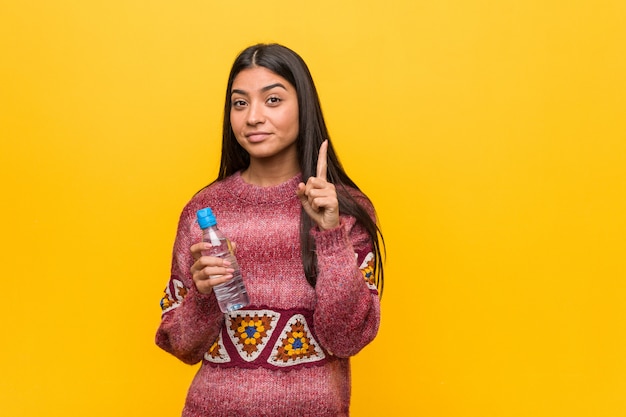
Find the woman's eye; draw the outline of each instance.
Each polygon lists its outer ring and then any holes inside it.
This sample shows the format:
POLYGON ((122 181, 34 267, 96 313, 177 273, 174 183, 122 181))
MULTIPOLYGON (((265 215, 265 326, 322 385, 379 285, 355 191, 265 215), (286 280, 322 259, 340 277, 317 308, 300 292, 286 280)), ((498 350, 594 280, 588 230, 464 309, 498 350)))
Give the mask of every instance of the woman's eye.
POLYGON ((244 100, 233 100, 232 104, 233 106, 234 107, 239 108, 245 106, 245 104, 246 104, 244 100))
POLYGON ((277 104, 282 100, 278 97, 269 97, 267 101, 270 104, 277 104))

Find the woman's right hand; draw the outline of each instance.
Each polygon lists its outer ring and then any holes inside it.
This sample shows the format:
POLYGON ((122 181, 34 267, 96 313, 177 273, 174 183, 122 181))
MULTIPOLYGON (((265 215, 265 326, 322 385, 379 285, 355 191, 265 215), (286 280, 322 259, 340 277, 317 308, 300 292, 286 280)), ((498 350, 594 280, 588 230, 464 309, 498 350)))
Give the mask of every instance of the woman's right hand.
POLYGON ((230 267, 230 262, 221 258, 210 256, 203 256, 201 252, 210 249, 211 245, 206 242, 200 242, 191 246, 190 250, 195 261, 190 270, 196 287, 201 294, 210 294, 215 286, 225 282, 233 278, 234 269, 230 267))

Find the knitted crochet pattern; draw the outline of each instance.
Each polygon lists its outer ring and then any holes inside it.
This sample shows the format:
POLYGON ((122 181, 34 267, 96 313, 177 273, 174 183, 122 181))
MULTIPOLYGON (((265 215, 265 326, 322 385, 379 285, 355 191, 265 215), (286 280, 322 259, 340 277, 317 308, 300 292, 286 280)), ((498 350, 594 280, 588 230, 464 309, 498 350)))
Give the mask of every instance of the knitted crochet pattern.
MULTIPOLYGON (((301 179, 299 175, 278 186, 259 187, 248 184, 237 174, 213 184, 193 197, 182 211, 175 240, 171 273, 162 302, 162 320, 156 335, 156 344, 189 365, 203 362, 190 387, 183 412, 184 417, 217 416, 349 416, 350 372, 349 357, 357 353, 377 335, 380 317, 379 298, 373 281, 372 246, 366 231, 349 216, 342 216, 340 226, 333 230, 321 231, 315 227, 311 232, 315 239, 319 271, 315 289, 309 285, 304 275, 300 252, 299 227, 301 205, 296 195, 296 188, 301 179), (236 254, 251 303, 246 309, 227 314, 220 313, 214 294, 206 295, 198 293, 189 271, 193 261, 189 247, 201 240, 201 231, 196 222, 196 210, 211 206, 220 228, 238 246, 236 254)), ((373 209, 362 195, 354 191, 354 196, 368 208, 373 217, 373 209)))

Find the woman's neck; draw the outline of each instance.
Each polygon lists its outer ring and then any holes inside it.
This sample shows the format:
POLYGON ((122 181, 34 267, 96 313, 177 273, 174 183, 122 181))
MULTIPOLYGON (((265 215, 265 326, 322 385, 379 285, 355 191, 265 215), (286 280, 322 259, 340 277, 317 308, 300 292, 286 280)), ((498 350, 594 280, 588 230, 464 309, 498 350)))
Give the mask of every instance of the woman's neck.
POLYGON ((278 185, 283 183, 297 175, 300 171, 298 164, 282 164, 280 165, 263 163, 262 161, 251 160, 249 167, 241 173, 242 179, 247 183, 258 186, 265 187, 278 185))

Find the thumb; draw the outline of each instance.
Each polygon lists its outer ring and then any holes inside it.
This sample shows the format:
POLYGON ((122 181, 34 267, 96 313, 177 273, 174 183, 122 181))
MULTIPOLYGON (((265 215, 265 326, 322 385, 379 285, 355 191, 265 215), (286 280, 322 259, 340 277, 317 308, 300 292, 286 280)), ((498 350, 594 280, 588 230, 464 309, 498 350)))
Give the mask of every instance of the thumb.
POLYGON ((306 188, 304 184, 305 183, 300 183, 297 188, 296 193, 301 203, 301 204, 305 211, 309 216, 313 216, 315 214, 309 202, 308 196, 304 193, 306 188))
POLYGON ((305 187, 304 183, 299 183, 297 188, 296 193, 298 197, 303 205, 306 204, 308 205, 308 198, 305 193, 305 187))

